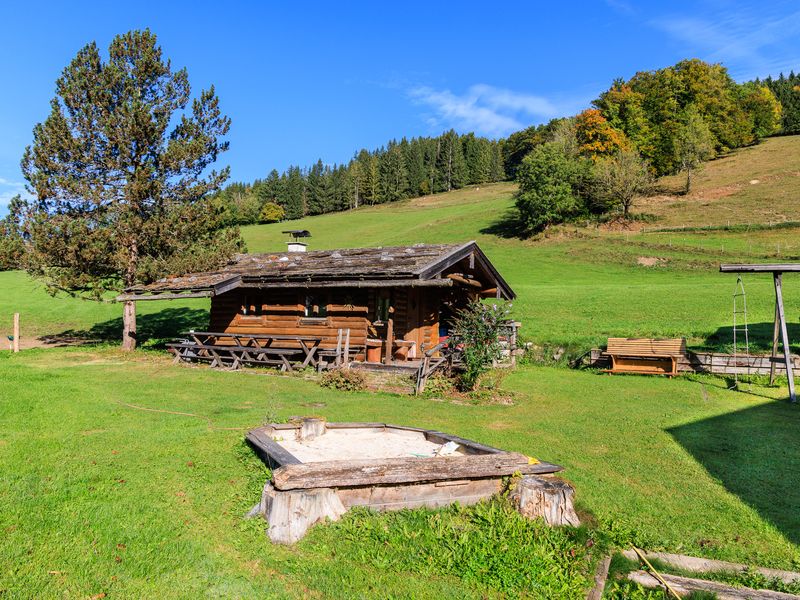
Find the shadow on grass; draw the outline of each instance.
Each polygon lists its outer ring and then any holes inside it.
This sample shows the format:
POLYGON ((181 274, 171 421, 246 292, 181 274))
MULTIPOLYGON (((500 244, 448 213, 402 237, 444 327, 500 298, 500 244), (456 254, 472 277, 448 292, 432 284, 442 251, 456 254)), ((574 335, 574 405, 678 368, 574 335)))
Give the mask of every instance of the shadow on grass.
POLYGON ((495 222, 481 229, 480 233, 499 237, 507 239, 525 239, 529 237, 531 233, 521 218, 519 213, 514 207, 505 213, 495 222))
MULTIPOLYGON (((774 324, 771 322, 749 323, 748 328, 750 354, 770 353, 772 348, 772 341, 774 324)), ((712 352, 732 352, 733 346, 733 330, 732 325, 719 328, 705 339, 702 344, 694 349, 712 352)), ((800 348, 800 323, 787 323, 787 327, 791 352, 797 352, 800 348)), ((737 332, 737 345, 739 353, 744 353, 744 338, 742 333, 737 332)), ((778 352, 782 354, 782 348, 780 344, 778 352)))
POLYGON ((800 444, 800 406, 774 401, 757 406, 678 426, 667 430, 702 466, 728 490, 757 511, 765 519, 777 527, 788 540, 795 544, 800 543, 800 512, 796 511, 800 503, 800 453, 797 449, 800 444))
MULTIPOLYGON (((141 345, 149 342, 152 347, 163 347, 165 343, 190 329, 202 330, 207 327, 209 316, 208 309, 168 308, 155 313, 138 314, 137 319, 137 343, 141 345)), ((40 338, 45 344, 59 347, 64 346, 87 345, 119 342, 121 340, 123 324, 121 316, 120 317, 99 323, 86 330, 67 330, 57 334, 45 336, 40 338)))

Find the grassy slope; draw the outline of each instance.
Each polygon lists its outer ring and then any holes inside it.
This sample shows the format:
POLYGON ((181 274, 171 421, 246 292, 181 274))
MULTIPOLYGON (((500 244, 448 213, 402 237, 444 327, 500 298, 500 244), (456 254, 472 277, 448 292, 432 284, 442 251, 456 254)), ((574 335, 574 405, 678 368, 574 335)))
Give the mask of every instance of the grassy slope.
MULTIPOLYGON (((0 470, 13 476, 1 478, 0 563, 14 566, 0 576, 0 587, 19 595, 89 595, 106 590, 128 598, 166 591, 187 597, 207 588, 222 596, 323 594, 342 597, 374 594, 373 584, 398 596, 481 596, 481 587, 450 577, 380 569, 381 547, 362 542, 377 561, 363 566, 337 553, 333 527, 291 550, 269 546, 257 524, 242 524, 239 516, 256 498, 264 476, 248 452, 241 449, 241 430, 209 430, 204 420, 134 410, 114 403, 118 401, 204 415, 221 427, 248 428, 260 422, 269 410, 283 416, 313 412, 335 419, 392 421, 435 427, 565 464, 582 506, 625 539, 631 536, 650 547, 786 567, 800 563, 800 526, 794 508, 798 503, 797 408, 769 401, 782 390, 753 388, 760 396, 728 392, 719 380, 612 378, 562 369, 523 367, 508 376, 504 386, 515 392, 514 406, 472 406, 380 394, 338 394, 297 379, 173 367, 162 357, 123 358, 112 351, 33 351, 0 359, 0 470)), ((773 243, 792 243, 797 231, 643 233, 565 226, 546 239, 525 241, 493 235, 512 203, 513 185, 503 184, 291 223, 311 230, 313 248, 477 239, 520 295, 515 307, 529 339, 584 347, 610 334, 689 335, 698 345, 729 325, 733 279, 716 273, 717 261, 777 258, 773 243), (658 268, 637 265, 641 256, 666 259, 658 268)), ((0 319, 7 323, 13 310, 22 311, 24 331, 42 334, 77 328, 108 336, 118 328, 119 307, 51 298, 18 273, 0 273, 0 319)), ((800 138, 782 138, 708 165, 697 191, 711 196, 718 166, 737 161, 725 171, 724 185, 742 184, 714 205, 763 217, 754 184, 763 156, 786 163, 772 166, 780 193, 759 202, 784 204, 781 213, 791 221, 800 138)), ((727 225, 720 215, 691 196, 644 207, 645 212, 664 212, 658 225, 727 225)), ((179 329, 204 319, 205 302, 142 304, 143 321, 155 335, 171 323, 179 329)), ((771 333, 771 289, 765 277, 746 279, 750 320, 762 335, 771 333)), ((285 225, 247 227, 244 232, 252 251, 281 250, 285 225)), ((800 309, 800 288, 787 278, 787 312, 795 317, 800 309)))

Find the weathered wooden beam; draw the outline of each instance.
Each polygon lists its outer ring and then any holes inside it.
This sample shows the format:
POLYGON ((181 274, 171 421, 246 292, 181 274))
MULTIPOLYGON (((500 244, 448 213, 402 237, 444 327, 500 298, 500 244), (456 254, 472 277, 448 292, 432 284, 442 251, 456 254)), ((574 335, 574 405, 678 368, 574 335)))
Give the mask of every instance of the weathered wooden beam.
POLYGON ((301 464, 299 460, 282 446, 271 439, 267 433, 260 429, 255 429, 250 431, 245 435, 246 439, 254 448, 264 462, 272 469, 288 465, 296 465, 301 464))
POLYGON ((469 279, 459 274, 452 273, 446 276, 449 279, 453 280, 454 282, 469 286, 474 288, 481 289, 483 288, 483 284, 478 281, 473 279, 469 279))
POLYGON ((794 272, 800 272, 800 263, 759 263, 755 264, 720 264, 720 272, 727 273, 771 273, 794 272))
POLYGON ((171 300, 178 299, 199 298, 210 297, 215 294, 212 290, 182 293, 163 293, 141 294, 132 293, 120 294, 115 299, 120 302, 135 301, 171 300))
POLYGON ((528 457, 518 453, 501 453, 497 454, 424 458, 404 458, 375 460, 363 459, 344 461, 325 461, 286 465, 274 471, 273 480, 275 487, 280 490, 322 487, 340 487, 411 482, 416 481, 435 481, 449 479, 477 478, 510 475, 529 465, 528 457))
MULTIPOLYGON (((694 592, 704 592, 716 595, 719 600, 797 600, 797 595, 767 590, 757 590, 745 587, 735 587, 711 581, 665 574, 660 575, 680 596, 687 596, 694 592)), ((627 578, 649 589, 664 588, 654 575, 645 570, 631 572, 627 578)))
MULTIPOLYGON (((791 571, 760 567, 718 560, 661 552, 646 552, 645 555, 648 560, 656 560, 662 563, 683 571, 690 571, 702 573, 717 572, 731 573, 752 571, 760 574, 769 579, 777 579, 787 584, 800 583, 800 573, 791 571)), ((622 552, 623 556, 630 560, 639 561, 639 557, 634 550, 627 550, 622 552)))
POLYGON ((247 280, 239 287, 261 289, 270 287, 311 289, 324 288, 384 288, 407 287, 452 287, 453 281, 446 279, 431 279, 427 280, 413 279, 386 279, 388 280, 330 281, 298 281, 264 280, 247 280))
POLYGON ((775 289, 776 301, 776 309, 778 313, 783 348, 787 375, 790 399, 793 403, 797 401, 796 397, 790 349, 782 295, 782 273, 774 273, 773 277, 775 289))

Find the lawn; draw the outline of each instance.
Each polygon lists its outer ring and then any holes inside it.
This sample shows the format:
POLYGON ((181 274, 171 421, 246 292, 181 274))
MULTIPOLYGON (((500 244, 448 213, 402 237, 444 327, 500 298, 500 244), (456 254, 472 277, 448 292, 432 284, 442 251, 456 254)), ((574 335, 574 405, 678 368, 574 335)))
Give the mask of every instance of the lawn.
MULTIPOLYGON (((242 515, 257 501, 267 474, 242 441, 243 432, 269 418, 314 412, 333 420, 375 420, 435 428, 560 463, 577 488, 580 511, 614 540, 693 554, 784 567, 800 565, 800 519, 793 508, 799 501, 800 458, 793 450, 800 441, 800 412, 767 396, 778 392, 758 389, 768 397, 728 391, 716 379, 675 380, 617 377, 528 365, 507 376, 504 387, 513 393, 513 404, 469 404, 380 393, 346 393, 322 389, 314 382, 299 378, 174 366, 160 354, 144 352, 130 358, 111 350, 34 350, 0 359, 3 394, 0 404, 0 494, 1 564, 14 566, 0 573, 0 589, 12 596, 90 596, 101 592, 127 598, 167 594, 186 598, 206 591, 223 596, 310 596, 480 597, 498 591, 490 585, 445 572, 379 568, 397 560, 395 548, 371 535, 347 535, 360 526, 385 531, 398 526, 391 518, 363 516, 323 528, 292 549, 270 545, 258 521, 242 521, 242 515)), ((568 567, 553 560, 531 576, 549 584, 568 567)), ((492 525, 483 525, 482 536, 491 537, 492 525)), ((580 597, 574 589, 562 597, 580 597)))
MULTIPOLYGON (((782 401, 785 389, 753 386, 749 393, 730 391, 723 379, 616 377, 552 367, 522 365, 502 382, 514 403, 497 404, 363 392, 351 394, 322 389, 312 380, 250 372, 230 373, 172 365, 163 353, 149 349, 127 356, 102 345, 67 348, 27 349, 19 355, 0 354, 0 565, 0 595, 36 597, 149 596, 300 597, 492 597, 509 591, 499 581, 514 581, 532 597, 580 597, 588 570, 586 536, 595 536, 599 548, 612 542, 784 568, 800 568, 800 456, 800 412, 782 401), (293 549, 270 545, 258 521, 244 521, 241 516, 256 502, 267 474, 241 439, 244 431, 268 419, 318 413, 332 420, 377 420, 439 429, 563 464, 590 530, 551 532, 506 517, 497 506, 475 511, 348 516, 342 523, 321 527, 293 549), (530 564, 510 556, 499 541, 504 535, 532 541, 530 564), (500 556, 521 567, 501 576, 500 556)), ((695 348, 724 348, 730 344, 734 277, 717 273, 719 262, 797 260, 797 180, 800 137, 775 139, 708 164, 690 196, 667 195, 642 201, 637 210, 659 217, 626 230, 590 223, 558 227, 532 240, 513 237, 513 184, 498 184, 286 223, 243 228, 249 251, 281 251, 288 226, 312 230, 311 248, 476 240, 519 295, 513 306, 527 340, 543 346, 563 346, 574 356, 614 335, 686 336, 695 348)), ((117 340, 121 330, 121 306, 52 296, 20 272, 0 272, 0 335, 9 335, 12 312, 22 313, 23 349, 53 341, 117 340)), ((150 345, 186 329, 206 327, 208 301, 139 302, 139 334, 150 345)), ((768 276, 745 276, 752 348, 766 350, 772 334, 773 294, 768 276)), ((800 278, 786 276, 784 294, 795 352, 800 348, 800 278)), ((668 179, 661 182, 666 194, 681 182, 668 179)))

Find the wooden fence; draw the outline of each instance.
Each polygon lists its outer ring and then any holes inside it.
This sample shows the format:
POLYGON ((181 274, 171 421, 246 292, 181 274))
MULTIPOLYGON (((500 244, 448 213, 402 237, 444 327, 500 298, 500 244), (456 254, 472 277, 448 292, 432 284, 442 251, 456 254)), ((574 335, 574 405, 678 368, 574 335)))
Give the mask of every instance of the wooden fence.
MULTIPOLYGON (((786 376, 786 370, 782 355, 772 359, 770 355, 752 355, 748 356, 706 352, 696 352, 688 351, 678 361, 678 372, 710 373, 724 375, 749 375, 759 374, 770 375, 770 364, 774 360, 776 376, 786 376)), ((603 369, 610 367, 610 358, 600 349, 592 349, 583 365, 603 369)), ((794 369, 800 369, 800 356, 792 355, 792 364, 794 369)))

